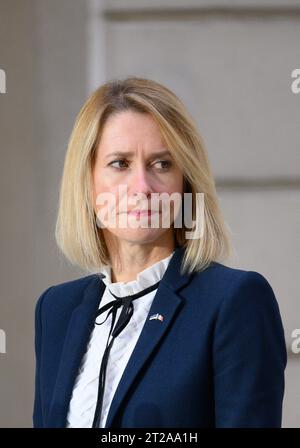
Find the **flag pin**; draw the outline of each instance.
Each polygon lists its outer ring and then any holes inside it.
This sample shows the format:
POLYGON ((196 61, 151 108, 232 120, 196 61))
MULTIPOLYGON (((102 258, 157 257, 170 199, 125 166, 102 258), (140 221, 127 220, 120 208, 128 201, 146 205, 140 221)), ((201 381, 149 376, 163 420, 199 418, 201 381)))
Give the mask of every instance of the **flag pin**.
POLYGON ((155 314, 154 314, 148 319, 150 320, 157 319, 161 321, 163 321, 164 318, 161 314, 157 313, 155 314))

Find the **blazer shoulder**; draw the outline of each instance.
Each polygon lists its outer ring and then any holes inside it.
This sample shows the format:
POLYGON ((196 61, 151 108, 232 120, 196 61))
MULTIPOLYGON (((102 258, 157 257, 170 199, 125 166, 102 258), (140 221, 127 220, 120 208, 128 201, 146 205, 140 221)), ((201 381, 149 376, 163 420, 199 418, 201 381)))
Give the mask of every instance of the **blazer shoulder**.
POLYGON ((207 269, 207 273, 210 278, 212 278, 220 283, 224 284, 228 287, 234 288, 241 282, 245 282, 253 284, 260 287, 264 286, 267 287, 271 287, 271 286, 267 278, 262 273, 252 270, 248 270, 240 268, 228 266, 219 262, 212 262, 207 269))
POLYGON ((262 273, 252 270, 247 270, 240 268, 230 267, 219 262, 212 262, 204 271, 195 273, 193 280, 193 287, 198 291, 205 292, 205 296, 210 296, 210 303, 214 304, 218 307, 228 304, 247 302, 248 301, 253 305, 257 304, 261 306, 269 304, 277 307, 277 301, 272 287, 268 279, 262 273))
POLYGON ((258 272, 254 271, 249 271, 241 268, 233 267, 228 266, 219 262, 214 261, 203 271, 193 273, 193 282, 199 285, 207 283, 212 283, 214 287, 218 288, 219 287, 223 289, 224 287, 228 288, 232 288, 246 277, 252 277, 258 279, 262 281, 267 281, 263 275, 258 272))
POLYGON ((254 270, 248 270, 229 267, 217 262, 215 269, 219 271, 218 276, 222 279, 221 283, 226 286, 227 293, 224 296, 222 305, 223 307, 232 306, 236 307, 243 306, 249 306, 254 309, 262 309, 275 310, 279 313, 279 305, 275 294, 270 282, 265 275, 254 270))
POLYGON ((63 307, 72 308, 76 306, 81 302, 82 298, 82 294, 91 281, 95 280, 97 278, 97 274, 91 274, 86 276, 52 285, 42 292, 42 293, 38 298, 36 305, 37 310, 43 306, 43 308, 49 308, 49 312, 51 308, 63 307))

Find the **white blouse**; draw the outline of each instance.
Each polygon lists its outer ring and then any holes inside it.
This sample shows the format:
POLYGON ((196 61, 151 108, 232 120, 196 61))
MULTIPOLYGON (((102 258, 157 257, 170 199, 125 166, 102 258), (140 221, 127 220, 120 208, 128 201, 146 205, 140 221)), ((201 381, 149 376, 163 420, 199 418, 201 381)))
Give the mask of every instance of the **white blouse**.
MULTIPOLYGON (((106 345, 111 326, 112 314, 106 320, 102 325, 95 325, 92 331, 85 355, 84 354, 74 386, 69 406, 66 428, 92 427, 97 398, 100 365, 106 345)), ((106 420, 113 397, 119 382, 144 325, 157 289, 156 289, 133 301, 134 311, 129 323, 116 338, 110 350, 107 366, 101 418, 99 427, 105 427, 106 420)), ((169 256, 155 263, 137 274, 137 279, 126 283, 122 282, 111 283, 111 269, 109 265, 105 265, 100 272, 106 276, 102 279, 106 286, 98 308, 115 299, 110 292, 119 297, 135 294, 158 282, 163 276, 170 260, 174 253, 174 251, 169 256)), ((109 310, 97 317, 97 323, 103 322, 109 310)), ((117 310, 115 325, 119 317, 122 307, 117 310)))

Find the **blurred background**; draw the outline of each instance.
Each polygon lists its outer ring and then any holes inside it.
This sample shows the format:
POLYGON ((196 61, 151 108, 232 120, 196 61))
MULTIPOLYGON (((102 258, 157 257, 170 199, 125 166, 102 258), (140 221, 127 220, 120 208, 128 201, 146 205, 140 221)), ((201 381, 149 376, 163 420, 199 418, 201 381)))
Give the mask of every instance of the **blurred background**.
POLYGON ((235 253, 228 265, 262 273, 269 281, 278 300, 284 325, 289 358, 287 367, 283 419, 283 427, 300 427, 300 355, 291 351, 292 330, 300 328, 299 282, 300 174, 300 95, 292 92, 292 71, 300 66, 300 1, 292 0, 109 0, 0 0, 0 68, 6 76, 6 93, 0 93, 0 129, 1 259, 0 328, 6 336, 6 353, 0 353, 0 427, 31 427, 34 392, 34 309, 38 296, 49 286, 88 274, 67 263, 59 252, 54 239, 54 230, 58 201, 59 186, 68 139, 79 109, 93 90, 108 79, 135 75, 153 79, 174 90, 194 117, 206 145, 224 214, 232 233, 235 253))

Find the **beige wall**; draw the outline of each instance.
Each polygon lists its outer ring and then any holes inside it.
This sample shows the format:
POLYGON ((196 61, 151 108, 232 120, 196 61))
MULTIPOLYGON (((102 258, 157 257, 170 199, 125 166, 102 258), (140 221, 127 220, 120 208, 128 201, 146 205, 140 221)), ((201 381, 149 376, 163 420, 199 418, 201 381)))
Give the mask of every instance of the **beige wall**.
POLYGON ((58 0, 0 0, 0 67, 6 70, 7 84, 7 93, 0 95, 0 137, 1 159, 0 169, 1 189, 1 279, 0 328, 6 331, 6 354, 0 354, 1 379, 0 384, 0 427, 31 426, 33 391, 34 354, 33 349, 33 316, 35 303, 39 294, 48 286, 74 276, 82 274, 68 266, 57 252, 53 235, 59 182, 67 140, 77 111, 86 96, 87 87, 86 66, 86 1, 58 0))
MULTIPOLYGON (((300 1, 276 0, 219 1, 179 0, 152 1, 122 0, 25 0, 0 0, 0 68, 5 69, 7 77, 7 93, 0 96, 1 194, 2 198, 1 231, 1 270, 2 292, 0 304, 0 327, 7 332, 7 354, 0 354, 1 380, 0 426, 31 426, 34 363, 33 342, 33 313, 37 296, 48 286, 86 274, 67 263, 58 252, 53 238, 60 177, 67 141, 77 112, 90 91, 106 79, 134 74, 156 79, 174 89, 187 105, 197 122, 206 144, 227 222, 232 230, 236 254, 230 265, 262 272, 270 282, 279 301, 286 332, 287 346, 291 344, 291 330, 300 327, 299 289, 297 276, 299 265, 299 214, 300 166, 299 151, 300 95, 291 94, 291 71, 300 64, 300 1)), ((286 393, 284 407, 284 426, 300 426, 299 395, 300 355, 290 355, 286 375, 286 393)))

